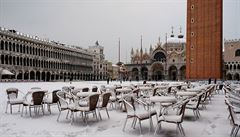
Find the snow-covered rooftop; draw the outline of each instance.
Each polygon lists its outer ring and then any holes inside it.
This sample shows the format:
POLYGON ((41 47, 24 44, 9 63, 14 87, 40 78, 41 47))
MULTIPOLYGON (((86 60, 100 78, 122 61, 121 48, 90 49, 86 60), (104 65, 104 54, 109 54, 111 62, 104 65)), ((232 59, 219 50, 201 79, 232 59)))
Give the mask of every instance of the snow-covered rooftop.
POLYGON ((186 39, 185 38, 171 37, 167 39, 167 42, 170 43, 186 43, 186 39))

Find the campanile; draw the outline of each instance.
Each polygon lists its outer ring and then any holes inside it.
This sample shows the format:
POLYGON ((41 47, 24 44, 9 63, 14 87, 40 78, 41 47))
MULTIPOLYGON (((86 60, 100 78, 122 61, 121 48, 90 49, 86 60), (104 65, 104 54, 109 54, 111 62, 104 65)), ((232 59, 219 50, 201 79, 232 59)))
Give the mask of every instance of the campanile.
POLYGON ((211 78, 222 79, 222 39, 223 41, 222 33, 223 29, 222 28, 222 20, 223 4, 222 0, 187 0, 187 37, 186 60, 186 79, 206 79, 211 78))

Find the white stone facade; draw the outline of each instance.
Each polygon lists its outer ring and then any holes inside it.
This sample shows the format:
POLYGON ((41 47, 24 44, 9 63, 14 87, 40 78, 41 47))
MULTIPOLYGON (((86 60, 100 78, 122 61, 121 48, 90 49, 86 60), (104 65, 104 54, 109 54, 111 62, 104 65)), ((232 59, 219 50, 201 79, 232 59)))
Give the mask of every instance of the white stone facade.
MULTIPOLYGON (((87 52, 87 50, 76 46, 70 46, 57 42, 46 40, 41 39, 35 36, 34 37, 20 33, 14 30, 10 30, 0 27, 0 67, 8 70, 15 74, 11 76, 12 80, 25 81, 23 80, 30 81, 28 80, 37 81, 49 81, 82 80, 92 80, 92 68, 93 58, 91 53, 87 52)), ((0 76, 0 79, 6 77, 4 76, 0 76)))

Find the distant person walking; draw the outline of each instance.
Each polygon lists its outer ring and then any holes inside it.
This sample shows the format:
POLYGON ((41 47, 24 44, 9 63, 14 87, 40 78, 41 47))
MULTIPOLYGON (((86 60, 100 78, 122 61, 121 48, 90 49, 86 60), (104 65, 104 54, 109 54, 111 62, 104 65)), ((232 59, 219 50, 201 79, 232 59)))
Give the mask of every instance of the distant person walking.
POLYGON ((209 84, 211 84, 211 78, 209 78, 208 83, 209 84))
POLYGON ((107 84, 109 84, 109 77, 107 77, 107 84))

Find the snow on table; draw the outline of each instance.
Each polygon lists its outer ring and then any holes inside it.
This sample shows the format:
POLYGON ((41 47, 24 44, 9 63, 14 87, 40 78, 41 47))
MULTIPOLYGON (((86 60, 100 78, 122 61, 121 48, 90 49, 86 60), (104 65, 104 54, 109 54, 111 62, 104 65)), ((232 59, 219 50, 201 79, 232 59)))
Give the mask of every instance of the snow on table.
POLYGON ((197 95, 197 92, 189 92, 179 91, 181 92, 177 92, 176 95, 179 96, 193 96, 197 95))
MULTIPOLYGON (((142 121, 143 135, 139 135, 139 130, 130 128, 123 132, 122 130, 123 124, 126 118, 126 113, 110 108, 109 109, 110 120, 106 116, 102 114, 102 121, 97 121, 91 117, 93 116, 89 114, 89 121, 86 125, 81 119, 77 119, 72 126, 70 119, 65 119, 67 112, 62 112, 59 123, 56 120, 59 113, 57 106, 52 106, 51 108, 52 114, 47 114, 43 116, 31 117, 28 115, 21 117, 21 112, 18 112, 18 106, 13 106, 13 114, 5 113, 5 109, 7 100, 6 89, 13 87, 18 88, 23 94, 19 93, 19 97, 23 97, 31 87, 41 87, 41 89, 51 91, 62 88, 64 86, 75 86, 73 87, 78 88, 107 85, 106 81, 83 81, 79 82, 58 82, 32 82, 10 83, 0 83, 0 137, 32 137, 30 136, 39 137, 113 137, 154 137, 154 131, 149 134, 149 122, 142 121)), ((192 112, 192 110, 186 110, 185 115, 186 116, 183 122, 183 126, 187 137, 226 137, 230 135, 231 130, 231 126, 229 122, 227 110, 224 103, 224 95, 214 95, 211 102, 207 107, 207 110, 202 110, 200 119, 196 121, 192 112)), ((165 137, 178 137, 182 136, 176 130, 176 126, 172 124, 162 123, 162 128, 158 136, 165 137)), ((136 82, 123 82, 122 85, 138 84, 143 82, 142 81, 136 82)), ((113 86, 121 82, 110 82, 109 86, 113 86)), ((154 126, 156 126, 156 121, 153 119, 154 126)), ((166 84, 171 82, 164 81, 166 84)), ((161 82, 157 82, 157 83, 161 84, 161 82)), ((131 125, 131 122, 127 123, 131 125)), ((156 83, 156 81, 152 82, 156 83)))

